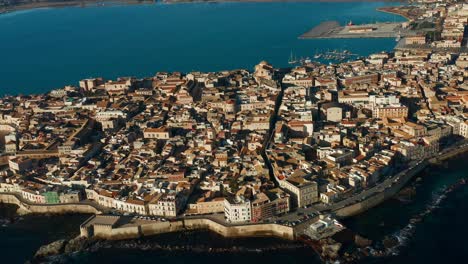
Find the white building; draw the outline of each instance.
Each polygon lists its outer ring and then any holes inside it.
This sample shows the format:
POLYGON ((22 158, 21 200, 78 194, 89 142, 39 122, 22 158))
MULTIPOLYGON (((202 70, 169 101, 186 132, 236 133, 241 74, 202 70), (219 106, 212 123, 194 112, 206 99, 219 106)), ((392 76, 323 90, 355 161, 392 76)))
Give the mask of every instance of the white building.
POLYGON ((369 103, 371 106, 384 105, 396 105, 400 103, 399 100, 399 99, 396 95, 390 94, 392 95, 369 95, 369 103))
POLYGON ((466 121, 459 124, 459 133, 458 133, 459 135, 465 137, 463 138, 468 138, 468 121, 466 121))
POLYGON ((251 205, 250 201, 247 200, 242 197, 236 196, 234 199, 230 198, 226 198, 224 201, 224 207, 225 217, 228 222, 233 222, 231 223, 240 222, 246 222, 251 220, 251 205))
POLYGON ((110 110, 106 111, 98 112, 96 115, 96 120, 100 121, 101 120, 107 120, 113 118, 117 118, 122 117, 120 118, 126 119, 127 118, 127 114, 120 110, 110 110))

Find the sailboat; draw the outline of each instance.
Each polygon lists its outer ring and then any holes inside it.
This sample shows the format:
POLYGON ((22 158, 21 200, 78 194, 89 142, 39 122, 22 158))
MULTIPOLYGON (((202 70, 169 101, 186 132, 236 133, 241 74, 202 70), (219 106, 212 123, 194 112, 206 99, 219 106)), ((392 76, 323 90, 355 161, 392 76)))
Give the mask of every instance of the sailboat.
POLYGON ((319 59, 322 55, 322 54, 317 53, 314 57, 315 59, 319 59))
POLYGON ((289 64, 296 64, 297 63, 297 59, 293 56, 292 50, 290 56, 290 57, 288 61, 289 64))

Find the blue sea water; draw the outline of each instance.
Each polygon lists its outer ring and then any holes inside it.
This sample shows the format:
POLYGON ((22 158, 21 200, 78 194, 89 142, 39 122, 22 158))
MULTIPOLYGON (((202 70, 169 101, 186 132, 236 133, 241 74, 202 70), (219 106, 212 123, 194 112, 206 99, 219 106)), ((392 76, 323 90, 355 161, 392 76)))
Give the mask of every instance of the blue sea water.
POLYGON ((87 219, 90 215, 66 215, 44 216, 43 215, 27 216, 19 218, 15 216, 16 220, 13 223, 5 224, 5 220, 11 219, 11 210, 2 207, 0 210, 0 219, 2 223, 0 226, 0 263, 10 264, 23 263, 28 260, 31 260, 35 253, 42 245, 50 243, 59 239, 70 239, 79 235, 79 225, 87 219))
POLYGON ((468 185, 464 185, 443 196, 443 192, 462 179, 468 180, 468 171, 466 164, 468 152, 437 166, 430 166, 415 177, 420 180, 411 184, 416 187, 416 193, 409 203, 401 202, 396 199, 392 199, 362 214, 345 221, 345 225, 354 231, 376 241, 382 240, 384 236, 397 235, 402 239, 402 246, 396 256, 370 261, 372 263, 465 263, 468 232, 466 221, 468 217, 468 185), (420 223, 410 224, 410 219, 426 211, 429 207, 433 209, 420 223), (408 234, 400 231, 411 225, 412 232, 408 234), (432 206, 440 197, 444 198, 441 203, 436 206, 432 206))
POLYGON ((124 5, 85 7, 49 8, 14 12, 0 15, 0 94, 21 94, 41 93, 70 84, 75 86, 80 79, 91 77, 115 78, 121 76, 151 77, 156 71, 213 71, 240 68, 252 69, 255 64, 266 59, 278 67, 285 67, 292 51, 297 57, 313 56, 314 52, 337 49, 346 49, 361 55, 393 49, 395 45, 394 39, 312 40, 301 40, 297 37, 325 20, 336 20, 343 24, 352 20, 355 24, 381 21, 404 21, 402 17, 377 11, 378 7, 393 5, 395 3, 320 3, 213 3, 124 5))

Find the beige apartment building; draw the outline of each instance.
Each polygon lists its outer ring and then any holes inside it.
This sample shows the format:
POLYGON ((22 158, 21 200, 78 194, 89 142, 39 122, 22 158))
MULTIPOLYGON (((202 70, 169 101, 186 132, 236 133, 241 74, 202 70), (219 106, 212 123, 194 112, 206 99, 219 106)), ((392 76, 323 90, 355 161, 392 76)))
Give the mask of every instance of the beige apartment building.
POLYGON ((280 181, 280 187, 284 188, 286 192, 287 192, 291 195, 292 199, 298 207, 302 207, 307 206, 319 201, 317 184, 315 181, 311 181, 307 180, 302 177, 291 177, 285 180, 280 181))
POLYGON ((408 115, 408 108, 405 106, 384 106, 382 107, 376 107, 372 113, 374 118, 381 118, 379 119, 388 118, 406 118, 408 115))

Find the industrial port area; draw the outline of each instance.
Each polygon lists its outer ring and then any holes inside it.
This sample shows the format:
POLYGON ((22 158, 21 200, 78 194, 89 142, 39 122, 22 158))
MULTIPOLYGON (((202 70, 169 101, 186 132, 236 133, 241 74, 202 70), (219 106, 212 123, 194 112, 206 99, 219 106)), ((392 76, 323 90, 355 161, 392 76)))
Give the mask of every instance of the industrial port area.
POLYGON ((336 21, 326 21, 313 28, 300 36, 299 39, 309 39, 332 38, 399 38, 403 36, 415 34, 410 30, 403 28, 402 23, 393 23, 389 22, 355 25, 350 21, 346 26, 342 26, 336 21))

